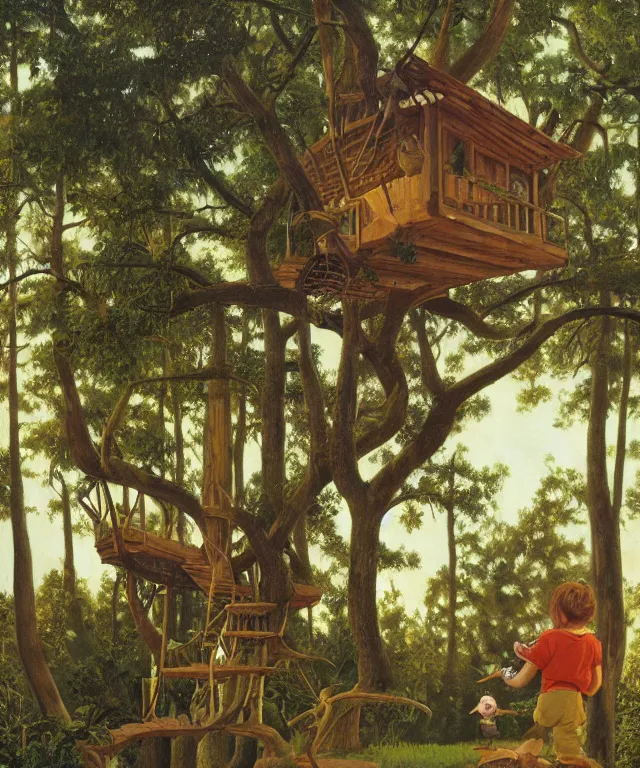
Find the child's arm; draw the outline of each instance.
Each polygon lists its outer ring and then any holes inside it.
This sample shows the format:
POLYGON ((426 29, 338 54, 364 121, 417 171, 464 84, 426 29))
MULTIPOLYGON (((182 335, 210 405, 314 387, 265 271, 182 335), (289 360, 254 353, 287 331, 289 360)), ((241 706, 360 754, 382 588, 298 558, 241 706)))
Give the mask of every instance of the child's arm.
POLYGON ((526 662, 522 669, 518 672, 516 676, 510 679, 505 679, 504 681, 508 686, 516 688, 522 688, 529 684, 535 677, 539 669, 532 662, 526 662))
POLYGON ((594 696, 600 688, 602 684, 602 666, 600 665, 594 666, 591 683, 589 688, 586 692, 586 695, 590 697, 594 696))

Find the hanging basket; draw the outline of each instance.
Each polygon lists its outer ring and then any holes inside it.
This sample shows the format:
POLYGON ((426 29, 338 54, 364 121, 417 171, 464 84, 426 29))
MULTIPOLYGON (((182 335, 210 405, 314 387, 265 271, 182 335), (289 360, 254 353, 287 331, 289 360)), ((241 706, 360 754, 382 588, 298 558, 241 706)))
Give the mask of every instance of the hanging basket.
POLYGON ((318 253, 309 260, 300 274, 297 284, 297 288, 307 295, 313 296, 332 295, 343 295, 347 292, 350 281, 349 266, 343 257, 336 253, 318 253))

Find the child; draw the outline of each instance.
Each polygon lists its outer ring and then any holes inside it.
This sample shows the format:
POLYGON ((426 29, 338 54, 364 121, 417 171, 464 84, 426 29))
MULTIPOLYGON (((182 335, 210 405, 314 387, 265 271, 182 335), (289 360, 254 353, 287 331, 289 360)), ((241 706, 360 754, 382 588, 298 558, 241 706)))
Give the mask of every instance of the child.
POLYGON ((504 679, 507 685, 517 688, 524 687, 533 679, 539 669, 542 673, 542 688, 534 714, 535 727, 528 735, 534 736, 553 728, 556 755, 560 761, 569 762, 568 758, 575 758, 575 764, 597 766, 595 762, 584 758, 577 731, 586 720, 582 695, 593 696, 602 685, 602 644, 585 628, 595 615, 596 601, 592 589, 584 583, 567 582, 557 587, 552 596, 549 610, 555 628, 543 633, 532 648, 516 642, 513 651, 527 663, 513 679, 504 679))

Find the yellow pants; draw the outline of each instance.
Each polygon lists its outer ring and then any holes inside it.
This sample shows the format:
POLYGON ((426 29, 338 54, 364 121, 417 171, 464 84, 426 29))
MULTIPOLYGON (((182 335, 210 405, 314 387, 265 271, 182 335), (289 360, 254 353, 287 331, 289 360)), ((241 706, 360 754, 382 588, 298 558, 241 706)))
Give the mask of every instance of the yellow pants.
MULTIPOLYGON (((544 693, 539 696, 534 714, 534 722, 544 728, 553 728, 555 751, 558 758, 578 757, 584 755, 578 733, 578 729, 587 721, 581 693, 574 691, 557 690, 544 693)), ((598 765, 593 761, 588 761, 593 765, 598 765)))

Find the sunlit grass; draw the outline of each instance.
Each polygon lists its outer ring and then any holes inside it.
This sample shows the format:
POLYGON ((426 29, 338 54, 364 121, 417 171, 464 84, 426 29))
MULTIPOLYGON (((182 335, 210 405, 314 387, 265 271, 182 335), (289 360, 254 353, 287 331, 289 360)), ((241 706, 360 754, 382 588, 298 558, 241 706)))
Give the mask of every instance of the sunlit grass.
MULTIPOLYGON (((364 754, 362 758, 374 762, 381 768, 464 768, 477 765, 480 756, 478 751, 474 750, 475 743, 461 743, 452 745, 424 744, 402 744, 395 746, 370 747, 364 754)), ((498 746, 514 748, 517 744, 507 743, 502 743, 498 746)))

